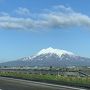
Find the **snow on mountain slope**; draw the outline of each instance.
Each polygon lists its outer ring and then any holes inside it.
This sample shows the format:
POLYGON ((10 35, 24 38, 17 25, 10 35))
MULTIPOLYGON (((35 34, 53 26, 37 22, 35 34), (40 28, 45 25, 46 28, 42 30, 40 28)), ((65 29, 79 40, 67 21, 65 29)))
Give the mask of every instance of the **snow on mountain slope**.
POLYGON ((51 47, 50 47, 46 49, 43 49, 39 52, 38 52, 36 56, 43 54, 55 54, 59 56, 60 57, 63 55, 67 54, 70 55, 74 55, 74 53, 66 51, 67 50, 54 49, 51 47))
POLYGON ((57 55, 58 57, 62 57, 61 56, 66 54, 72 56, 75 54, 71 52, 65 50, 55 49, 51 47, 48 48, 44 49, 43 49, 39 51, 36 55, 22 58, 22 61, 31 60, 34 58, 36 58, 38 56, 42 55, 49 54, 48 56, 46 57, 50 56, 50 54, 53 54, 57 55))

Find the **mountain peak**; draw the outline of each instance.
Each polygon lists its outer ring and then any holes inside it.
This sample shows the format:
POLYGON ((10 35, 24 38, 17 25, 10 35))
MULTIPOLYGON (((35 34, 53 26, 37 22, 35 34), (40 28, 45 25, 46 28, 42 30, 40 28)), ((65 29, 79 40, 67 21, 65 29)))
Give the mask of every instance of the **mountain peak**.
POLYGON ((82 66, 86 66, 90 67, 90 58, 87 58, 79 56, 74 55, 72 52, 69 52, 65 50, 55 49, 51 47, 48 48, 44 49, 43 49, 35 55, 33 56, 26 57, 19 59, 15 61, 5 62, 7 63, 1 63, 0 66, 27 66, 36 67, 34 66, 43 67, 51 67, 49 66, 58 67, 65 67, 80 66, 78 67, 82 66))
POLYGON ((50 54, 48 53, 53 54, 55 54, 59 56, 60 57, 62 56, 60 55, 66 54, 71 55, 75 55, 73 53, 65 50, 55 49, 51 47, 48 48, 44 49, 42 49, 39 53, 38 51, 37 55, 46 54, 50 54))

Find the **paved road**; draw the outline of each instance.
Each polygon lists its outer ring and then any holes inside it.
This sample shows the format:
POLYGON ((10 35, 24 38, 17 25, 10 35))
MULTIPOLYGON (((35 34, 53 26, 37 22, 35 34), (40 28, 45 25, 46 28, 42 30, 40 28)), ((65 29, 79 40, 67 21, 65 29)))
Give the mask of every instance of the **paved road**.
POLYGON ((50 84, 38 82, 24 80, 18 79, 8 78, 4 77, 0 77, 0 90, 85 90, 87 89, 83 89, 71 87, 59 85, 50 84))

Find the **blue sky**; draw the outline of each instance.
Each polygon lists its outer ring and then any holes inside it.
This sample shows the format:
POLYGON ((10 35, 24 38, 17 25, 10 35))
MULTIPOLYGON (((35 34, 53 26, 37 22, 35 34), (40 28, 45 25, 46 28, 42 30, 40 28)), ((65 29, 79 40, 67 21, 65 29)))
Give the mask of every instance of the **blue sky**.
POLYGON ((73 52, 74 53, 77 55, 88 57, 90 57, 90 4, 90 0, 0 0, 0 62, 11 60, 14 60, 21 57, 28 56, 32 55, 36 53, 40 50, 44 48, 52 47, 55 48, 62 49, 73 52))

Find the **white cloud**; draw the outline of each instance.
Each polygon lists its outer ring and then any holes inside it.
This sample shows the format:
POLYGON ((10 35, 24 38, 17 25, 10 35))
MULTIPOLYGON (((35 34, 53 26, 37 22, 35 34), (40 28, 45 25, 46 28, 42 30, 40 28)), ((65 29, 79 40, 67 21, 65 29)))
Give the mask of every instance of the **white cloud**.
POLYGON ((33 16, 31 17, 27 15, 31 12, 28 11, 28 9, 23 8, 25 9, 20 8, 20 12, 17 13, 21 14, 26 15, 28 16, 24 18, 23 17, 19 18, 21 17, 17 17, 6 15, 4 15, 0 16, 0 28, 7 29, 15 29, 28 30, 41 29, 50 28, 48 29, 61 28, 66 28, 66 29, 70 27, 90 27, 90 17, 87 15, 85 15, 81 13, 76 12, 72 9, 70 7, 66 7, 62 5, 58 5, 60 6, 56 6, 51 9, 48 9, 48 12, 39 13, 38 15, 38 13, 36 14, 37 18, 34 19, 33 16))
POLYGON ((25 19, 23 18, 19 18, 7 16, 4 16, 0 17, 0 27, 6 29, 31 29, 35 26, 32 25, 34 25, 33 21, 29 18, 25 19))

